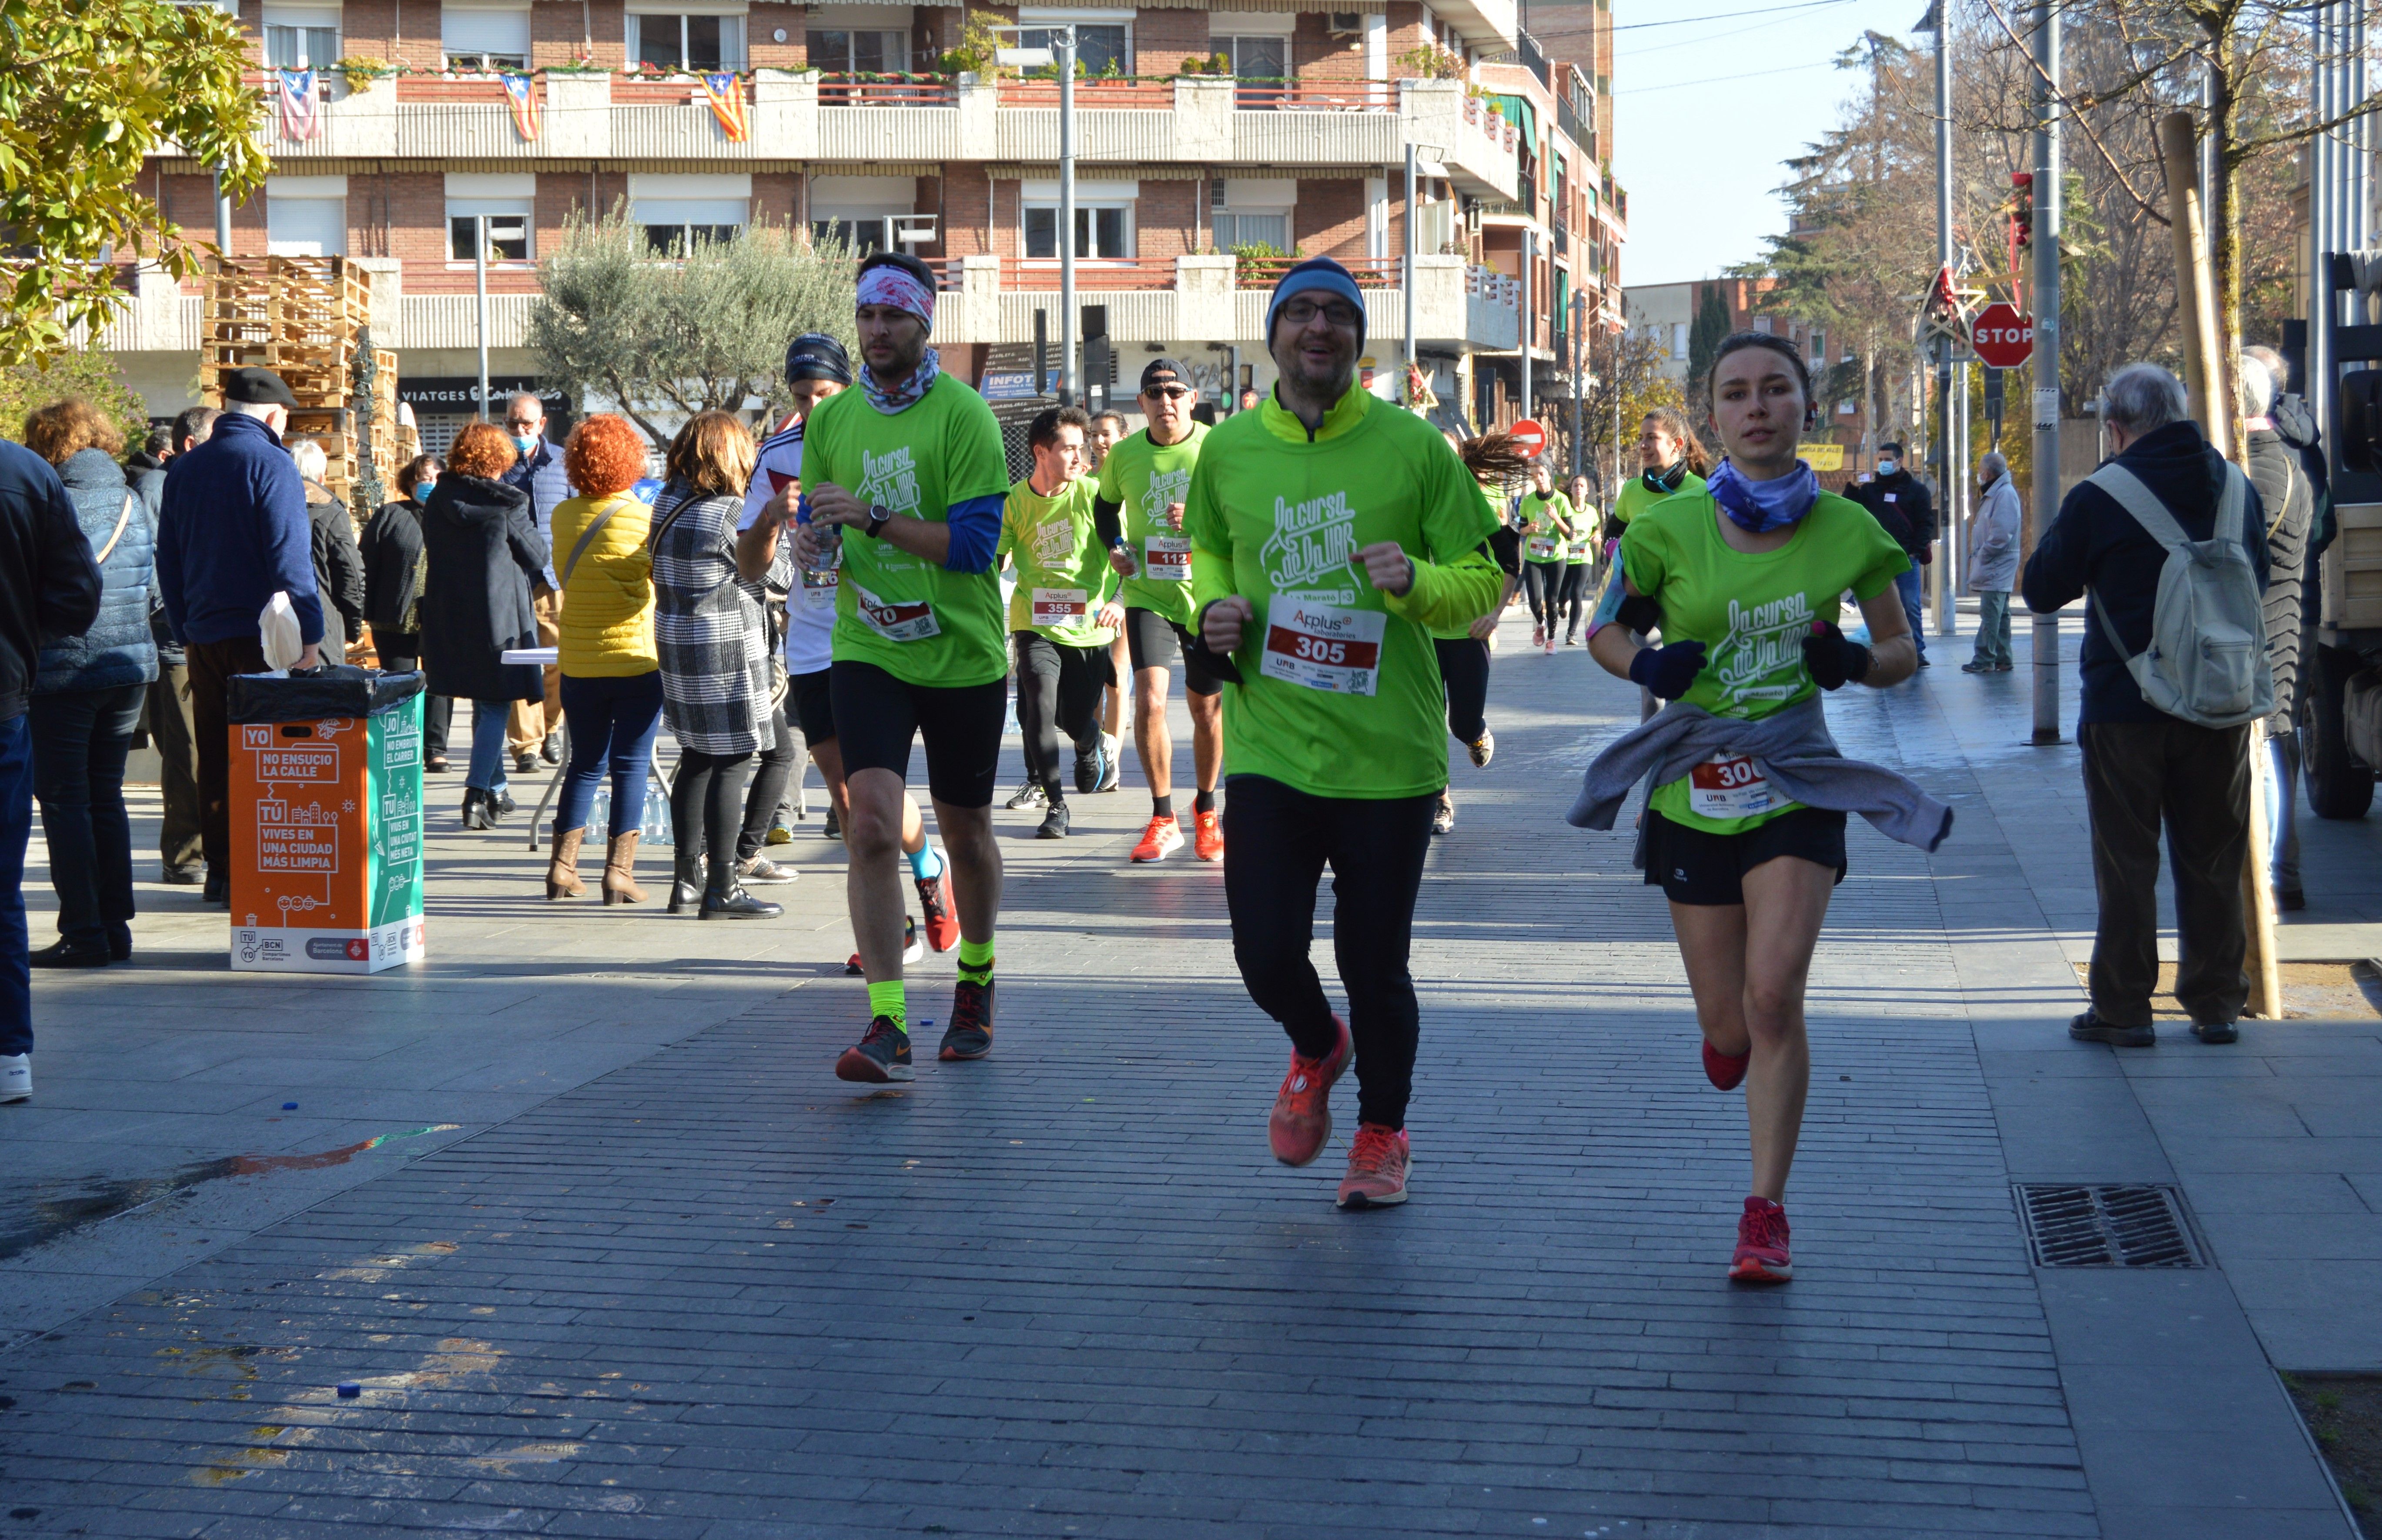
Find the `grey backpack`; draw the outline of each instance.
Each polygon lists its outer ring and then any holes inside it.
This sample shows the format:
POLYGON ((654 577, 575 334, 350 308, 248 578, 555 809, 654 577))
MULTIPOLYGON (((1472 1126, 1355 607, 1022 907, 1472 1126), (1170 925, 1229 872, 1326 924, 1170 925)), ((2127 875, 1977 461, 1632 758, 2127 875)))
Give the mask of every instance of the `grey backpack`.
POLYGON ((2126 664, 2145 702, 2162 713, 2210 727, 2232 727, 2272 714, 2276 705, 2266 651, 2262 598, 2254 567, 2242 542, 2247 480, 2238 467, 2229 464, 2210 540, 2191 541, 2158 498, 2132 473, 2113 461, 2088 479, 2117 500, 2167 552, 2155 594, 2150 645, 2141 654, 2129 655, 2107 615, 2106 605, 2095 605, 2103 630, 2126 664))

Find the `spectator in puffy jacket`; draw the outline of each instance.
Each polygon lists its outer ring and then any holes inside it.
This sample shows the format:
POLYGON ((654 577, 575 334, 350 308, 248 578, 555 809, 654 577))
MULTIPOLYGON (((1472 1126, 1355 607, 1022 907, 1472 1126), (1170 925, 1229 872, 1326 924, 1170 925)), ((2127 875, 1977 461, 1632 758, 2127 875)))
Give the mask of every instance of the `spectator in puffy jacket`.
POLYGON ((58 908, 56 942, 30 955, 31 967, 99 967, 130 957, 134 901, 129 821, 123 793, 124 770, 148 685, 158 670, 149 623, 154 532, 149 511, 115 458, 122 449, 122 434, 106 415, 84 400, 66 399, 37 409, 25 422, 25 445, 58 469, 102 578, 99 614, 85 632, 47 642, 39 655, 30 708, 36 792, 58 908))
POLYGON ((2010 637, 2009 599, 2017 576, 2020 553, 2021 508, 2003 455, 1990 451, 1980 458, 1976 475, 1983 495, 1971 523, 1970 585, 1980 600, 1980 620, 1971 661, 1962 666, 1965 673, 2005 672, 2013 668, 2010 637))
POLYGON ((317 440, 297 436, 285 444, 303 481, 310 530, 310 553, 323 603, 325 639, 333 643, 337 654, 332 661, 344 661, 344 645, 359 642, 365 637, 365 577, 350 513, 322 484, 327 472, 327 455, 317 440))
MULTIPOLYGON (((364 616, 370 629, 381 668, 395 673, 421 668, 420 604, 424 568, 422 516, 446 464, 437 455, 422 454, 408 462, 398 474, 399 497, 382 506, 366 524, 359 543, 365 581, 364 616)), ((447 749, 453 701, 448 696, 426 695, 424 711, 424 768, 434 774, 448 770, 447 749)))
POLYGON ((2268 657, 2277 709, 2266 725, 2270 774, 2266 783, 2271 883, 2278 909, 2297 911, 2305 908, 2295 814, 2302 750, 2295 730, 2297 704, 2314 650, 2314 617, 2306 609, 2304 590, 2314 587, 2309 568, 2316 494, 2296 451, 2278 433, 2271 415, 2277 393, 2277 379, 2263 361, 2245 352, 2239 368, 2238 389, 2245 435, 2243 465, 2265 507, 2268 578, 2264 607, 2268 657))

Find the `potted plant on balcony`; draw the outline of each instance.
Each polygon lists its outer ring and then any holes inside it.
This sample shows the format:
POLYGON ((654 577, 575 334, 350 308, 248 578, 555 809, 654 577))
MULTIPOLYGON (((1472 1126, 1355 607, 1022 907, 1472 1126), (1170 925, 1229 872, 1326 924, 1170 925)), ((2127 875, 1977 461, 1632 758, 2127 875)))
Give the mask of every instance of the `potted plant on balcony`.
POLYGON ((572 59, 567 63, 541 67, 547 74, 610 74, 613 67, 596 62, 588 48, 583 45, 575 51, 572 59))
POLYGON ((350 93, 365 91, 373 81, 397 76, 402 67, 395 61, 373 55, 350 55, 339 58, 331 67, 332 71, 342 77, 350 93))
POLYGON ((1234 278, 1236 287, 1250 288, 1269 287, 1279 277, 1280 273, 1288 263, 1304 259, 1303 249, 1295 248, 1286 252, 1270 243, 1255 242, 1233 246, 1230 253, 1235 260, 1234 278))

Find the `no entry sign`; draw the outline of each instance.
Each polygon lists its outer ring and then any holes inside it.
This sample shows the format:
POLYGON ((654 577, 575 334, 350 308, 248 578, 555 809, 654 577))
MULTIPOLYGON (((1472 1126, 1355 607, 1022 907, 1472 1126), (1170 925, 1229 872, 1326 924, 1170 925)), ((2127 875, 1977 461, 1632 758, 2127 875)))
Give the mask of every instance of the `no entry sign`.
POLYGON ((1526 455, 1535 456, 1544 451, 1547 442, 1547 434, 1544 426, 1535 420, 1525 418, 1516 421, 1509 430, 1516 448, 1526 455))
POLYGON ((1977 317, 1972 327, 1972 344, 1979 358, 1989 366, 2007 369, 2020 366, 2030 358, 2033 344, 2032 320, 2004 301, 1986 307, 1977 317))

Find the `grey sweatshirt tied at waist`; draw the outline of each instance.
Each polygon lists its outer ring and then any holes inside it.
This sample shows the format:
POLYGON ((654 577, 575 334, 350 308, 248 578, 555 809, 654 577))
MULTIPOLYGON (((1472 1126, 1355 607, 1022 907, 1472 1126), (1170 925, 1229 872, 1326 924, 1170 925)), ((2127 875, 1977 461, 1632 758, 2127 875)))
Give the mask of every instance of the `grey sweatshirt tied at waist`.
MULTIPOLYGON (((1651 772, 1655 787, 1685 777, 1696 764, 1722 755, 1751 757, 1774 788, 1785 799, 1818 809, 1859 813, 1889 837, 1933 851, 1950 832, 1954 811, 1899 773, 1872 763, 1845 759, 1827 729, 1821 698, 1815 696, 1753 722, 1720 717, 1698 706, 1676 701, 1602 751, 1585 773, 1580 795, 1565 817, 1575 826, 1609 831, 1631 790, 1651 772)), ((1644 847, 1641 839, 1636 862, 1642 869, 1644 847)))

